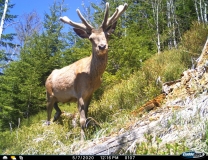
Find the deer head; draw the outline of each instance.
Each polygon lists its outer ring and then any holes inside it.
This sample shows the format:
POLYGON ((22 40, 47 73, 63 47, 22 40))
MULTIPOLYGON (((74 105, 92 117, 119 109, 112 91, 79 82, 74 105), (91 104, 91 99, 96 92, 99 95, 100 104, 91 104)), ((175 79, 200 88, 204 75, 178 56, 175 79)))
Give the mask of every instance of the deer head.
POLYGON ((60 18, 61 21, 70 25, 74 27, 75 28, 73 28, 77 35, 78 35, 82 38, 87 38, 91 41, 92 45, 93 51, 97 52, 98 54, 102 54, 107 52, 108 48, 108 42, 107 44, 108 36, 112 33, 113 33, 116 27, 117 21, 118 19, 121 15, 127 8, 127 3, 123 4, 125 5, 120 5, 120 6, 116 8, 116 10, 113 15, 109 18, 109 4, 107 1, 106 5, 104 17, 104 19, 102 23, 98 29, 96 29, 90 24, 87 21, 80 12, 80 10, 78 9, 76 10, 80 19, 81 19, 82 23, 77 23, 72 21, 67 17, 65 16, 60 18))

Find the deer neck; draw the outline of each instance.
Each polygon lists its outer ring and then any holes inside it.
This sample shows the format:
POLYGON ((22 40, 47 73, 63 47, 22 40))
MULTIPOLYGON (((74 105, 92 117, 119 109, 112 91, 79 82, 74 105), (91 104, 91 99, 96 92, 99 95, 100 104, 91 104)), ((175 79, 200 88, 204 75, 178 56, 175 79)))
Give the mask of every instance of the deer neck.
POLYGON ((93 52, 91 56, 91 60, 90 71, 93 76, 93 77, 97 77, 100 78, 100 77, 103 73, 105 71, 107 64, 108 54, 107 50, 105 53, 101 54, 97 53, 97 51, 93 50, 93 52))

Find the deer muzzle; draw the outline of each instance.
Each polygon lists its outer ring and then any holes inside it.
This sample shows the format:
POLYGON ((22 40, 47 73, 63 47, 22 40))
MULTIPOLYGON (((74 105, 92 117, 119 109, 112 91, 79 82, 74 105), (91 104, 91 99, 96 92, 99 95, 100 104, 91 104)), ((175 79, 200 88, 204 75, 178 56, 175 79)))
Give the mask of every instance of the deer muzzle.
POLYGON ((102 44, 98 46, 99 48, 99 50, 103 50, 107 49, 106 45, 104 44, 102 44))

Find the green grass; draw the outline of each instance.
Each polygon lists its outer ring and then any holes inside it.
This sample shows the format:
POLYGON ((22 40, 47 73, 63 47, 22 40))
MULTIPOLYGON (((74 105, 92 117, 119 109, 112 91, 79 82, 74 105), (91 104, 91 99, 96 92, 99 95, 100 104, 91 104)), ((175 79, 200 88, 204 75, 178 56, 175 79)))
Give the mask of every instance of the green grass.
MULTIPOLYGON (((27 119, 21 119, 20 121, 19 128, 13 129, 12 130, 1 133, 0 143, 2 144, 0 148, 0 151, 5 154, 11 154, 9 153, 17 154, 21 153, 24 154, 23 150, 24 151, 28 154, 52 154, 55 149, 55 147, 54 146, 54 150, 47 149, 49 145, 54 145, 59 142, 64 141, 68 138, 70 140, 65 142, 70 143, 72 143, 71 142, 69 137, 77 137, 72 134, 71 135, 69 129, 73 128, 70 126, 69 119, 61 118, 60 119, 57 123, 53 123, 53 124, 49 126, 45 126, 44 123, 46 119, 46 111, 42 111, 38 114, 27 119), (34 147, 33 149, 27 150, 28 146, 28 145, 34 147), (8 153, 7 149, 11 150, 8 153), (30 144, 27 143, 29 142, 30 144)), ((60 107, 62 111, 73 113, 77 112, 77 108, 75 104, 68 105, 64 104, 61 104, 60 107)), ((54 115, 55 111, 54 109, 52 112, 52 116, 54 115)), ((74 129, 75 133, 78 128, 74 129)))
POLYGON ((153 136, 151 135, 145 134, 145 141, 142 142, 136 145, 136 154, 139 155, 179 155, 184 152, 189 150, 189 148, 185 145, 185 141, 180 141, 179 143, 175 142, 176 143, 171 143, 167 144, 167 142, 165 145, 161 145, 162 140, 158 137, 155 138, 156 143, 154 143, 153 136), (152 145, 155 144, 157 145, 152 145))
MULTIPOLYGON (((36 122, 37 120, 36 116, 31 118, 34 123, 31 123, 30 126, 22 125, 20 123, 20 128, 16 129, 11 132, 9 131, 1 133, 1 154, 57 154, 61 154, 62 152, 66 154, 72 154, 69 149, 73 143, 80 143, 80 129, 79 125, 73 129, 70 119, 63 117, 61 122, 53 123, 48 126, 43 125, 43 121, 36 122)), ((118 132, 124 127, 123 124, 130 121, 130 117, 127 112, 123 111, 124 112, 117 116, 117 120, 110 123, 105 122, 101 124, 101 128, 91 127, 86 130, 86 140, 93 139, 98 139, 106 135, 112 134, 118 132)))

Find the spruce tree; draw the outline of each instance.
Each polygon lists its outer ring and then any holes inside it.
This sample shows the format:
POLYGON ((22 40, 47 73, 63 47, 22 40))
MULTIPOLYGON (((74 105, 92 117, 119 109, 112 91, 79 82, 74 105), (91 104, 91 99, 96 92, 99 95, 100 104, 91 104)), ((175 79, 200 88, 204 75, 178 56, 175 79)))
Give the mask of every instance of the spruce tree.
POLYGON ((5 32, 9 26, 10 28, 14 22, 14 21, 17 17, 17 15, 14 15, 10 14, 11 9, 16 5, 10 3, 10 1, 8 1, 7 7, 4 19, 3 18, 4 11, 5 7, 5 0, 0 0, 0 18, 2 26, 2 31, 0 41, 0 75, 4 74, 3 73, 3 70, 7 65, 10 61, 13 61, 13 56, 17 54, 14 49, 14 48, 18 46, 17 44, 13 43, 13 40, 16 34, 14 33, 7 33, 5 32), (11 51, 12 49, 12 53, 11 51))

